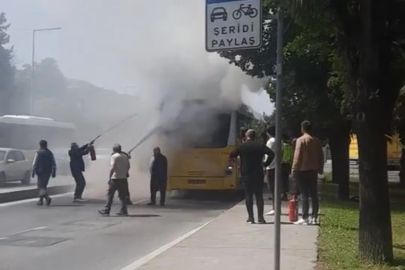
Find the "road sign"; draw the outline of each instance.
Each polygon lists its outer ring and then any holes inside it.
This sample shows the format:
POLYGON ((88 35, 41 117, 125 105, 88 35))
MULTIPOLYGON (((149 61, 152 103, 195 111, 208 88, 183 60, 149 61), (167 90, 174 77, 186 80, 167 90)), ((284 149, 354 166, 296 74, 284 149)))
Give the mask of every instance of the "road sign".
POLYGON ((210 52, 236 50, 261 48, 262 42, 262 0, 206 0, 206 50, 210 52))

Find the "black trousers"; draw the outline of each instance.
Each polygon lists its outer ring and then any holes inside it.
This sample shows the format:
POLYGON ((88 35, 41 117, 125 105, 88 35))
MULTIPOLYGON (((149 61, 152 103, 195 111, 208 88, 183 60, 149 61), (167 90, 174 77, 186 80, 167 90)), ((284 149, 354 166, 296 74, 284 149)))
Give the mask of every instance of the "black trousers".
POLYGON ((310 171, 297 171, 297 180, 301 196, 302 206, 302 218, 306 220, 309 216, 309 196, 312 201, 312 218, 318 218, 319 205, 318 190, 317 179, 318 181, 318 175, 317 171, 312 170, 310 171))
POLYGON ((74 169, 74 170, 70 171, 72 172, 72 175, 76 183, 76 186, 74 196, 75 199, 81 199, 82 197, 82 195, 86 185, 86 182, 82 171, 74 169))
POLYGON ((156 197, 158 190, 160 193, 160 203, 165 203, 166 195, 167 182, 165 179, 161 179, 157 180, 151 179, 150 186, 151 197, 151 201, 152 203, 156 203, 156 197))
POLYGON ((107 203, 105 207, 105 211, 109 213, 110 212, 113 201, 115 194, 116 190, 118 193, 121 203, 121 213, 127 213, 127 204, 129 196, 128 191, 128 183, 127 179, 111 179, 109 182, 109 187, 107 191, 107 203))
POLYGON ((242 176, 242 184, 244 189, 245 195, 245 201, 249 219, 254 219, 253 204, 253 196, 255 196, 257 207, 258 213, 258 217, 262 219, 264 212, 263 187, 264 181, 264 177, 263 175, 260 175, 256 176, 242 176))
POLYGON ((37 175, 37 185, 39 193, 39 197, 41 201, 44 199, 50 198, 49 197, 47 193, 47 186, 51 176, 50 174, 40 174, 42 175, 37 175))
POLYGON ((289 183, 289 178, 291 171, 291 164, 289 163, 282 163, 282 192, 285 193, 289 193, 289 188, 290 190, 289 183))

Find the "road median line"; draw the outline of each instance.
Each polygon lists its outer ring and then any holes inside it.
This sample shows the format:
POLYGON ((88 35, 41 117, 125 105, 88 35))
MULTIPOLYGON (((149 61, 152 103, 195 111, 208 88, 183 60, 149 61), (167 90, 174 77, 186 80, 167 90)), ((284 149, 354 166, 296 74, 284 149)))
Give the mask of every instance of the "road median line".
MULTIPOLYGON (((0 194, 0 204, 12 202, 16 201, 20 201, 33 198, 37 198, 38 196, 38 191, 36 187, 35 188, 22 190, 14 191, 3 193, 0 194)), ((61 185, 59 186, 54 186, 48 187, 48 194, 51 195, 66 193, 70 192, 73 189, 74 185, 61 185)))

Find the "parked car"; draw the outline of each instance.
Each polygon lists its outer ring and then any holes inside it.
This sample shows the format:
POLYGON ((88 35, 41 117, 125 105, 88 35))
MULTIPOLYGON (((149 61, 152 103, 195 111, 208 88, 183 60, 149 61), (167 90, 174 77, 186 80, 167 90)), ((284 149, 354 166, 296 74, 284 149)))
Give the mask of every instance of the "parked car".
POLYGON ((17 181, 21 181, 23 185, 28 185, 31 180, 31 169, 32 165, 30 161, 28 161, 24 153, 20 150, 9 148, 0 148, 0 184, 3 184, 7 182, 17 181))

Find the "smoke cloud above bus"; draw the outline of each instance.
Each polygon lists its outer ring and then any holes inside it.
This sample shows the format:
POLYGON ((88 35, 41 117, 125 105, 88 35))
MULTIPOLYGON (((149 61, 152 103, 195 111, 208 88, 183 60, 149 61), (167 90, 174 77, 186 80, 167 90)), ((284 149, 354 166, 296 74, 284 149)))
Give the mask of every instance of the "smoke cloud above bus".
MULTIPOLYGON (((259 90, 263 85, 263 81, 249 77, 240 70, 215 54, 205 52, 205 1, 153 0, 144 1, 122 0, 113 1, 103 0, 34 0, 52 15, 55 23, 62 27, 61 37, 67 40, 61 43, 64 56, 58 61, 63 72, 70 78, 86 80, 106 88, 127 92, 139 98, 134 107, 134 112, 139 112, 139 116, 124 124, 100 139, 100 144, 109 145, 118 142, 127 150, 144 137, 151 135, 158 125, 162 124, 162 113, 158 107, 163 103, 170 104, 170 109, 164 111, 164 119, 172 119, 171 125, 176 126, 176 121, 183 110, 183 101, 193 99, 202 99, 213 109, 236 108, 241 101, 241 90, 243 86, 254 92, 259 90)), ((181 145, 185 140, 180 136, 170 137, 156 134, 147 140, 134 151, 133 158, 137 168, 145 172, 154 146, 160 146, 164 152, 171 145, 181 145)), ((183 137, 206 139, 208 132, 212 132, 214 118, 205 117, 201 122, 193 123, 192 134, 189 128, 183 137)), ((181 118, 183 122, 191 123, 202 111, 198 109, 189 109, 186 117, 181 118)), ((120 114, 120 104, 111 104, 117 114, 120 114)), ((15 0, 22 3, 28 0, 15 0)), ((96 95, 93 102, 97 102, 96 95)), ((163 121, 166 125, 170 121, 163 121)))

